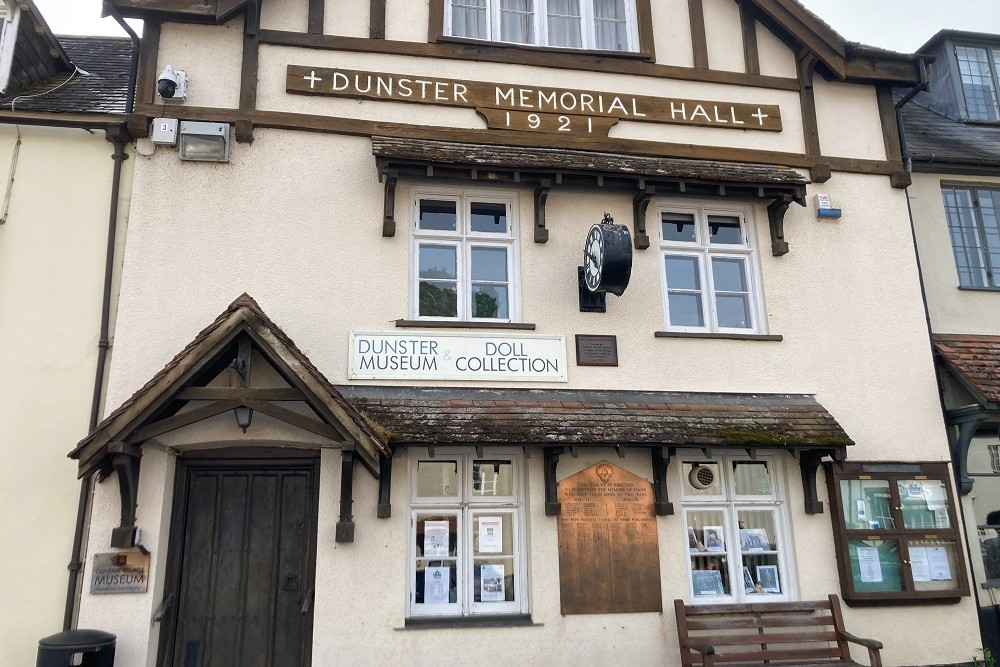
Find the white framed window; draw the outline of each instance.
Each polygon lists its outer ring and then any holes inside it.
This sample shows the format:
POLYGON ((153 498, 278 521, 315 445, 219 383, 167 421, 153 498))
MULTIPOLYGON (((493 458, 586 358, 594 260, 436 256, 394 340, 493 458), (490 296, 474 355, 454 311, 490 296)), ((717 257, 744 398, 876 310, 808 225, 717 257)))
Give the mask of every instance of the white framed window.
POLYGON ((451 36, 527 45, 628 52, 639 50, 635 0, 445 0, 445 34, 451 36))
POLYGON ((477 190, 419 190, 414 196, 410 291, 410 308, 413 319, 444 319, 507 322, 519 320, 519 298, 516 194, 477 190))
POLYGON ((435 457, 421 455, 413 448, 410 466, 410 520, 407 577, 407 616, 424 617, 495 615, 527 614, 526 589, 526 557, 522 539, 524 533, 522 455, 498 450, 480 458, 472 451, 460 450, 438 451, 435 457))
POLYGON ((753 459, 745 455, 730 455, 709 459, 693 451, 688 457, 682 454, 680 467, 683 511, 688 557, 689 598, 695 603, 776 601, 796 599, 796 584, 793 576, 780 460, 777 456, 761 455, 753 459))
POLYGON ((750 209, 693 204, 686 202, 661 202, 657 209, 660 222, 661 275, 666 327, 668 331, 689 332, 763 333, 763 312, 759 270, 750 209))

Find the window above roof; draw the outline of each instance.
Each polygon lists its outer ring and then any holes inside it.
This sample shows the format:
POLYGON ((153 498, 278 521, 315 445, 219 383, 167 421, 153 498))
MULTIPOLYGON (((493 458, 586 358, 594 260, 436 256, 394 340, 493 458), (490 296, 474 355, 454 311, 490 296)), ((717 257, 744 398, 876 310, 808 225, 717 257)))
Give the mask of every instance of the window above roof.
POLYGON ((1000 89, 1000 49, 976 46, 956 45, 955 50, 966 108, 966 117, 971 120, 987 121, 1000 122, 1000 104, 998 104, 998 93, 1000 89))

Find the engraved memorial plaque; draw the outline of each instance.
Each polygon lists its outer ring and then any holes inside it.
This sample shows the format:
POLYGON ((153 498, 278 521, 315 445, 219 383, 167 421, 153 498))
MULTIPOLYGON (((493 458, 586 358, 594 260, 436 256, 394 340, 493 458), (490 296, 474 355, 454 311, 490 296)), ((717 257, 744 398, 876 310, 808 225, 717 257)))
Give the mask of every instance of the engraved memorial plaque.
POLYGON ((588 335, 579 334, 575 335, 577 366, 618 366, 618 360, 617 339, 615 335, 588 335))
POLYGON ((562 510, 558 519, 558 533, 561 609, 563 614, 662 612, 658 542, 652 484, 615 465, 602 461, 558 483, 557 491, 562 510))

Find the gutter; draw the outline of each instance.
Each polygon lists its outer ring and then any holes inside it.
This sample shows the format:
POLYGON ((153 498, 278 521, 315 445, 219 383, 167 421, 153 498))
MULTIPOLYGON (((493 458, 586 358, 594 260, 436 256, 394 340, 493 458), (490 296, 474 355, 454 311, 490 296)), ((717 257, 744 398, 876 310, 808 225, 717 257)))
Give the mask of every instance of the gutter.
MULTIPOLYGON (((98 347, 98 356, 94 384, 90 421, 88 432, 93 431, 97 424, 104 391, 104 378, 109 347, 110 311, 113 284, 115 248, 118 220, 122 165, 128 157, 124 149, 131 139, 126 128, 120 125, 113 129, 106 129, 106 137, 114 146, 112 157, 114 164, 111 194, 101 320, 98 347)), ((90 513, 90 503, 93 487, 93 474, 81 480, 80 493, 72 547, 63 624, 63 631, 72 629, 78 605, 78 589, 80 585, 80 573, 83 567, 83 544, 85 527, 90 513)), ((125 113, 126 117, 133 112, 139 58, 140 38, 124 19, 116 8, 111 7, 109 12, 130 37, 132 43, 125 113)))

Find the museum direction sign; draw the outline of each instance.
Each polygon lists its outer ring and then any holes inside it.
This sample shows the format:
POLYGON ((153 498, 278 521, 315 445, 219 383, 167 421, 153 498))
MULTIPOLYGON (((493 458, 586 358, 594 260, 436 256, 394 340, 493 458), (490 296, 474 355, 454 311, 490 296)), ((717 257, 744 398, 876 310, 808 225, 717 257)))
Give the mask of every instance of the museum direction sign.
POLYGON ((782 131, 779 106, 637 95, 587 90, 555 88, 484 82, 354 70, 287 65, 286 89, 288 93, 451 106, 476 109, 491 129, 510 129, 546 132, 607 135, 610 128, 621 120, 690 125, 745 130, 782 131))
POLYGON ((466 380, 567 382, 565 338, 561 336, 466 334, 444 333, 435 334, 413 333, 377 333, 351 332, 350 338, 349 379, 466 380))

